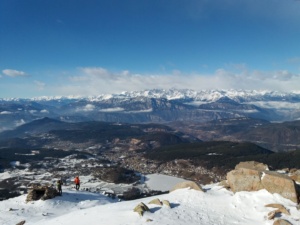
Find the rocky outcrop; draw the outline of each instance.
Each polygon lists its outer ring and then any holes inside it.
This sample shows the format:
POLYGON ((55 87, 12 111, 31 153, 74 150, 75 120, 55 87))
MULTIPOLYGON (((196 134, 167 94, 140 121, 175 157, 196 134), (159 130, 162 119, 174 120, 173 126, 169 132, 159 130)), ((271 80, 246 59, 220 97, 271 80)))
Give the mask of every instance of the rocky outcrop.
POLYGON ((188 188, 200 191, 204 192, 203 191, 203 190, 199 185, 192 181, 184 181, 186 182, 182 182, 175 185, 170 191, 174 191, 178 189, 188 188))
POLYGON ((292 201, 297 203, 298 199, 296 187, 295 183, 289 176, 275 172, 271 171, 265 170, 263 165, 261 165, 251 162, 247 163, 241 163, 237 166, 235 170, 230 171, 227 175, 227 180, 231 190, 234 192, 245 191, 257 191, 263 189, 265 189, 271 193, 277 193, 286 198, 292 201))
POLYGON ((46 186, 38 186, 34 187, 30 190, 29 191, 26 198, 26 202, 32 201, 36 201, 42 199, 40 200, 45 200, 54 198, 59 195, 58 191, 54 188, 46 186))

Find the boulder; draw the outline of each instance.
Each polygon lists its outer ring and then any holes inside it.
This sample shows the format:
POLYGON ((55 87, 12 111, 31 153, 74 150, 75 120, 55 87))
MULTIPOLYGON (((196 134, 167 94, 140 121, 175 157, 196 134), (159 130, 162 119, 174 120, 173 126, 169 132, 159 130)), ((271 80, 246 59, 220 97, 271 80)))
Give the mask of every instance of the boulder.
POLYGON ((245 191, 256 191, 262 189, 263 189, 263 187, 261 183, 261 177, 263 173, 260 171, 252 169, 240 168, 239 169, 233 170, 228 173, 227 174, 227 180, 231 190, 234 192, 245 191))
POLYGON ((254 161, 248 161, 244 162, 240 162, 240 163, 236 165, 235 169, 244 168, 258 170, 262 171, 267 170, 269 170, 268 165, 254 161))
POLYGON ((162 200, 163 205, 165 205, 170 208, 171 208, 171 205, 169 201, 167 200, 162 200))
POLYGON ((275 172, 267 171, 265 171, 265 173, 261 181, 262 184, 264 189, 271 193, 276 193, 296 203, 298 202, 298 199, 296 187, 295 183, 289 176, 275 172))
POLYGON ((170 191, 171 192, 179 189, 188 188, 201 191, 203 192, 203 190, 199 185, 192 181, 186 181, 179 183, 174 186, 170 191))
POLYGON ((157 198, 152 200, 147 204, 155 204, 161 206, 163 205, 161 201, 157 198))
POLYGON ((57 196, 59 196, 59 192, 54 188, 46 186, 35 186, 37 187, 34 187, 30 190, 29 190, 26 198, 26 202, 32 201, 36 201, 42 199, 40 200, 45 200, 54 198, 57 196))
POLYGON ((286 220, 282 219, 280 219, 276 220, 273 224, 274 225, 293 225, 293 224, 286 220))
POLYGON ((143 215, 146 211, 150 211, 148 207, 142 202, 141 203, 137 205, 134 209, 134 212, 137 212, 140 216, 144 216, 143 215))
POLYGON ((240 167, 239 168, 231 171, 227 174, 227 180, 230 187, 233 192, 246 191, 257 191, 262 189, 266 189, 269 193, 277 193, 286 198, 296 203, 298 203, 296 186, 294 181, 286 175, 275 172, 264 170, 265 171, 255 169, 251 169, 240 167))

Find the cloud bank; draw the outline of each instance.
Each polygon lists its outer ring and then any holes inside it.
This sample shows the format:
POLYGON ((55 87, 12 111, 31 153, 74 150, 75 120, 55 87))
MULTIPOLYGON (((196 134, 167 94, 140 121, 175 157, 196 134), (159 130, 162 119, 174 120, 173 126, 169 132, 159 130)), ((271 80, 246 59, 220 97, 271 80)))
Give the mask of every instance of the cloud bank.
MULTIPOLYGON (((197 72, 191 73, 184 73, 178 70, 169 73, 159 74, 153 74, 133 73, 127 70, 119 71, 111 71, 101 67, 89 67, 79 68, 70 75, 65 73, 57 74, 50 79, 40 76, 38 81, 30 77, 21 83, 12 83, 5 85, 0 83, 2 93, 2 97, 9 94, 15 97, 28 98, 32 97, 49 96, 95 96, 105 94, 116 94, 128 91, 139 91, 153 89, 168 89, 172 88, 181 89, 191 89, 196 91, 213 89, 222 90, 236 89, 237 90, 264 90, 284 92, 296 92, 300 93, 300 74, 294 73, 287 70, 268 71, 250 70, 244 65, 230 65, 225 68, 216 69, 213 73, 206 74, 197 72)), ((7 70, 2 74, 13 76, 23 76, 24 72, 13 70, 7 70)), ((88 111, 94 109, 91 104, 80 110, 88 111)))
POLYGON ((275 71, 260 71, 256 70, 250 71, 243 67, 234 71, 222 68, 217 70, 212 74, 202 74, 198 73, 186 74, 177 70, 169 74, 138 74, 127 71, 113 72, 100 67, 88 67, 84 68, 80 68, 78 74, 73 76, 68 77, 68 81, 62 85, 54 88, 56 93, 63 95, 76 95, 87 96, 105 94, 120 93, 124 91, 138 91, 148 89, 168 89, 172 88, 183 89, 187 88, 195 90, 212 89, 235 89, 258 90, 271 90, 284 92, 299 91, 300 75, 285 70, 275 71))

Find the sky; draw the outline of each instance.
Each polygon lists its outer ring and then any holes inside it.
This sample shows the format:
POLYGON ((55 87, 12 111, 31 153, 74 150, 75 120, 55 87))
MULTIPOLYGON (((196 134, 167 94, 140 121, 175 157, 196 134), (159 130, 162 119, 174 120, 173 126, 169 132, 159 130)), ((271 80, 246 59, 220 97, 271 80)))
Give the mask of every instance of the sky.
MULTIPOLYGON (((35 202, 26 203, 26 194, 0 202, 0 221, 2 225, 7 225, 16 224, 24 220, 29 225, 41 224, 46 225, 80 225, 84 224, 95 225, 101 223, 108 225, 159 225, 163 224, 174 225, 197 225, 202 224, 209 225, 222 224, 231 225, 235 224, 244 225, 252 225, 256 224, 273 225, 274 221, 281 219, 286 220, 295 225, 299 224, 300 216, 300 211, 296 208, 297 204, 277 194, 272 194, 264 190, 253 192, 247 192, 245 191, 234 193, 216 184, 212 184, 202 186, 203 192, 190 189, 180 189, 166 194, 139 199, 130 201, 119 201, 109 198, 102 194, 89 192, 81 190, 77 191, 66 186, 62 185, 63 195, 52 199, 44 201, 40 200, 35 202), (272 207, 266 207, 267 204, 280 204, 289 211, 290 215, 282 213, 277 214, 275 219, 268 220, 268 213, 277 209, 272 207), (132 210, 142 202, 151 210, 141 217, 132 210), (169 201, 171 208, 165 205, 161 206, 153 204, 149 204, 150 201, 157 198, 161 201, 165 200, 169 201)), ((148 184, 151 189, 152 187, 159 188, 160 186, 164 189, 168 183, 170 190, 176 178, 163 175, 156 175, 154 181, 149 180, 148 184)), ((89 183, 84 183, 85 187, 88 187, 89 183)))
POLYGON ((183 89, 188 88, 196 90, 213 89, 225 89, 270 90, 286 92, 293 91, 300 91, 300 0, 145 0, 11 0, 0 0, 0 98, 54 96, 90 96, 127 91, 136 91, 155 88, 164 89, 174 88, 183 89))

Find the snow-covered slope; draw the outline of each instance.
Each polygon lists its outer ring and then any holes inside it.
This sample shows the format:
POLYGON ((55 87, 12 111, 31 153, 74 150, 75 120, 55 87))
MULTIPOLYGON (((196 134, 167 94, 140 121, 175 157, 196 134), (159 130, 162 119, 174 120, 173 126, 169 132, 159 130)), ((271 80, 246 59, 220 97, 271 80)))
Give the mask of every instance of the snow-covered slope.
MULTIPOLYGON (((256 192, 240 192, 235 194, 215 184, 203 186, 204 192, 187 189, 181 189, 167 194, 130 201, 119 202, 108 198, 102 195, 83 191, 64 190, 63 196, 58 197, 50 200, 25 203, 25 195, 0 202, 0 224, 5 225, 15 224, 26 219, 26 225, 80 225, 84 224, 95 225, 101 224, 110 225, 140 225, 144 224, 161 225, 197 225, 201 224, 206 225, 231 225, 235 224, 242 225, 255 225, 260 224, 270 225, 274 223, 274 220, 268 220, 267 216, 269 212, 274 210, 274 208, 265 207, 266 204, 275 203, 284 205, 289 211, 291 215, 280 214, 280 218, 288 220, 294 225, 300 224, 300 211, 296 209, 296 204, 276 194, 271 194, 264 190, 256 192), (150 208, 150 212, 146 212, 142 218, 132 209, 141 202, 145 203, 150 208), (171 203, 171 207, 154 205, 148 202, 156 197, 162 200, 167 200, 171 203)), ((169 181, 164 177, 158 182, 162 184, 169 181)))

